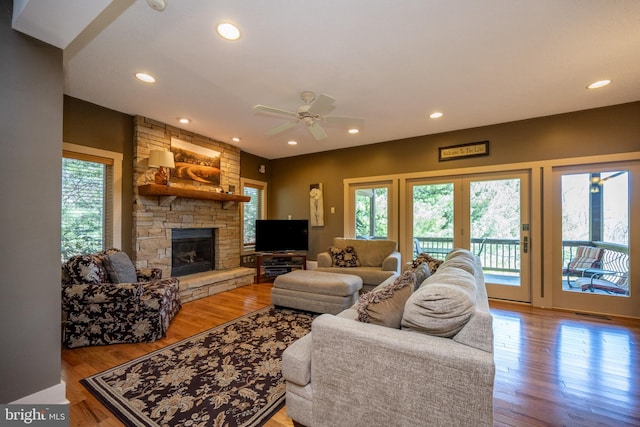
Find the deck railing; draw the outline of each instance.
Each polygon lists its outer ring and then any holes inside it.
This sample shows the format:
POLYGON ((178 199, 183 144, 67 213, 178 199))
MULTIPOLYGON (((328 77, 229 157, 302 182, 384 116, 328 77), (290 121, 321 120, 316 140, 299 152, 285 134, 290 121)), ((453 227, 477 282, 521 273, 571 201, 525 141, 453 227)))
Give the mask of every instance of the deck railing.
MULTIPOLYGON (((484 270, 486 271, 515 273, 520 271, 520 241, 516 239, 493 239, 475 238, 471 240, 471 252, 480 257, 484 270)), ((419 242, 417 250, 431 255, 436 258, 444 258, 448 252, 453 249, 453 239, 449 238, 430 238, 418 237, 417 240, 419 242)))
MULTIPOLYGON (((516 239, 491 239, 473 238, 471 242, 471 252, 479 256, 485 271, 513 273, 520 271, 520 241, 516 239)), ((623 272, 628 270, 628 246, 606 242, 600 242, 569 240, 565 240, 562 247, 563 265, 567 265, 570 259, 574 258, 578 246, 587 246, 602 247, 606 249, 603 264, 610 270, 623 272)), ((436 258, 444 258, 453 247, 453 238, 434 238, 416 237, 418 247, 413 250, 426 253, 436 258)))

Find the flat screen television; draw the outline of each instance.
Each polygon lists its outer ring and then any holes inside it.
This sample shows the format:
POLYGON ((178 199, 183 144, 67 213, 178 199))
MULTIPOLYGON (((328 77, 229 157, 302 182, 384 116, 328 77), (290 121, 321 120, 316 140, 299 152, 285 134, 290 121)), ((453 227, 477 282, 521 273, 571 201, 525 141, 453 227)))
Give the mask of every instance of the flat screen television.
POLYGON ((257 252, 293 252, 308 251, 308 220, 256 220, 256 246, 255 248, 257 252))

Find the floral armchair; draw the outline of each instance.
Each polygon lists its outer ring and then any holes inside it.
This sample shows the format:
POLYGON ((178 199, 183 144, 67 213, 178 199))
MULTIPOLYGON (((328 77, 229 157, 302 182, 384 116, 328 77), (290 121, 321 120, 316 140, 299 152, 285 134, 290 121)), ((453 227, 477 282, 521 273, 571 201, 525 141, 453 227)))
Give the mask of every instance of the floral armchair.
POLYGON ((170 323, 181 307, 179 292, 179 280, 175 278, 162 279, 162 270, 156 269, 136 270, 127 254, 117 249, 109 249, 100 253, 74 256, 62 265, 62 296, 63 344, 69 348, 120 343, 152 342, 165 336, 170 323))

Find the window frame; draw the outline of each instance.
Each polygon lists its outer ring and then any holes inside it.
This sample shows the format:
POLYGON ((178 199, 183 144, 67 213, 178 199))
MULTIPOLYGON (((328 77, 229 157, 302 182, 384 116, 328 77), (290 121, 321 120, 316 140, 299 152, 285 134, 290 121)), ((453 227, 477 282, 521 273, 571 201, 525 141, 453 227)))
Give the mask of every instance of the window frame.
POLYGON ((117 248, 121 248, 122 240, 122 199, 123 189, 122 170, 123 154, 116 152, 99 149, 91 147, 63 142, 63 147, 62 158, 72 158, 80 160, 104 163, 111 168, 107 176, 111 175, 112 182, 106 184, 111 186, 111 198, 105 196, 105 202, 108 206, 105 210, 110 212, 110 224, 104 226, 103 232, 105 236, 105 242, 111 242, 110 246, 117 248), (111 230, 110 235, 107 235, 107 230, 111 230))
MULTIPOLYGON (((244 195, 245 187, 254 188, 261 191, 261 197, 259 209, 260 211, 257 219, 267 219, 267 199, 268 183, 263 181, 254 180, 247 178, 241 178, 240 185, 240 194, 244 195)), ((241 203, 240 212, 241 216, 240 223, 240 249, 241 255, 251 254, 255 254, 255 246, 245 247, 244 240, 244 233, 245 203, 241 203)))
POLYGON ((344 180, 344 206, 346 207, 344 221, 344 236, 350 238, 356 238, 355 212, 356 208, 356 191, 365 189, 376 188, 386 188, 388 192, 388 203, 387 207, 388 211, 387 226, 387 239, 398 241, 399 229, 398 231, 399 208, 399 181, 397 178, 385 177, 371 177, 373 178, 351 179, 344 180))

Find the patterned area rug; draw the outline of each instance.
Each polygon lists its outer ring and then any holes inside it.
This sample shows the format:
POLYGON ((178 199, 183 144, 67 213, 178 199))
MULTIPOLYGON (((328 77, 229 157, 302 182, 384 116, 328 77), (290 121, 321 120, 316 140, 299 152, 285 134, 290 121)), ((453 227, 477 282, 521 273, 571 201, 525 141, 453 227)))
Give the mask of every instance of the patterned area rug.
POLYGON ((271 306, 254 312, 131 361, 82 380, 81 383, 127 426, 261 426, 284 405, 285 384, 281 374, 281 356, 286 347, 309 332, 315 315, 271 306))

